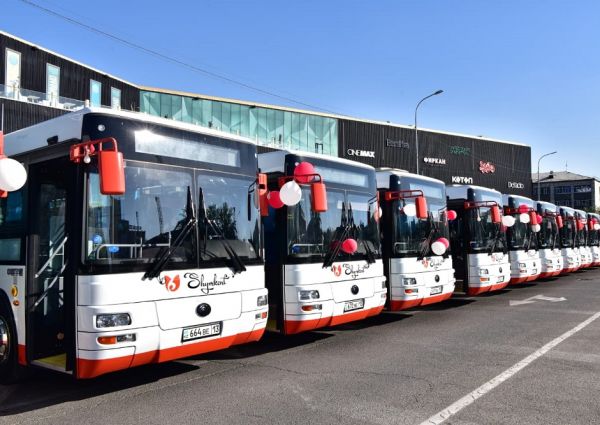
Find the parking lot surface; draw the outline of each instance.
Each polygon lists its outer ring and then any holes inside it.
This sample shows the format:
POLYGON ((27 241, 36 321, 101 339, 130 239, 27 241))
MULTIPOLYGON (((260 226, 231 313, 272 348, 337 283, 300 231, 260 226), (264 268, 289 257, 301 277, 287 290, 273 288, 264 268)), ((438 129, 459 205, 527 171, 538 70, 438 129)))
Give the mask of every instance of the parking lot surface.
POLYGON ((13 424, 261 424, 410 424, 433 423, 458 424, 587 424, 600 422, 600 405, 597 400, 600 389, 600 313, 600 270, 588 270, 560 278, 517 287, 484 297, 457 296, 442 304, 403 313, 384 313, 378 317, 332 329, 289 337, 267 334, 261 342, 180 361, 138 368, 87 381, 74 382, 69 377, 39 370, 21 384, 0 386, 0 423, 13 424))

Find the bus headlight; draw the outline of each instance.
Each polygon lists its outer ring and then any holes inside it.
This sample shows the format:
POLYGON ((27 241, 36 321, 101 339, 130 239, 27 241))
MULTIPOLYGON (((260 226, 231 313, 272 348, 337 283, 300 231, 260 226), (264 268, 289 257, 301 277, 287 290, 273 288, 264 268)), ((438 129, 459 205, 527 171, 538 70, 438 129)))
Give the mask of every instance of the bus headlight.
POLYGON ((487 275, 489 274, 489 270, 487 269, 480 268, 479 270, 479 274, 482 275, 487 275))
POLYGON ((264 295, 257 297, 257 306, 261 307, 262 306, 266 306, 268 303, 268 295, 264 295))
POLYGON ((300 290, 298 294, 300 302, 301 301, 308 301, 321 298, 318 290, 300 290))
POLYGON ((416 285, 416 278, 408 277, 410 278, 402 278, 402 284, 405 286, 416 285))
POLYGON ((131 316, 127 313, 117 313, 113 314, 100 314, 96 316, 96 328, 104 328, 126 326, 131 325, 131 316))

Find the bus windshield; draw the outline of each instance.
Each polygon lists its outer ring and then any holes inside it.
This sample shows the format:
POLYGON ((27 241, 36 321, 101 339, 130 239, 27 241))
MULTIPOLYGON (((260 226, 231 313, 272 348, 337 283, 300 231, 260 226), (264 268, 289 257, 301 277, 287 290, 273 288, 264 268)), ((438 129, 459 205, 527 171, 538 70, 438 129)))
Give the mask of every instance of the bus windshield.
POLYGON ((160 251, 170 247, 189 219, 186 212, 191 192, 197 210, 201 209, 207 219, 213 222, 217 230, 207 231, 206 220, 197 222, 198 232, 192 231, 175 250, 170 258, 170 263, 185 267, 203 267, 215 262, 223 264, 229 257, 221 239, 226 239, 241 259, 258 259, 260 233, 256 209, 251 207, 249 221, 247 201, 249 187, 253 182, 252 177, 232 175, 227 173, 201 171, 189 168, 128 161, 126 169, 126 193, 121 196, 100 195, 98 173, 90 172, 88 180, 87 227, 85 238, 87 247, 85 257, 88 264, 104 265, 152 263, 160 251), (203 195, 203 205, 197 205, 201 187, 203 195))
POLYGON ((544 249, 552 249, 556 246, 558 237, 558 228, 555 216, 544 216, 543 219, 540 232, 538 232, 538 236, 537 240, 539 248, 544 249))
MULTIPOLYGON (((518 211, 511 214, 515 219, 515 224, 507 229, 507 236, 509 249, 514 250, 531 249, 537 246, 535 235, 532 229, 532 223, 528 222, 530 221, 524 222, 520 219, 521 215, 518 211)), ((517 210, 522 205, 532 208, 533 204, 532 200, 528 202, 512 196, 512 202, 510 202, 510 208, 517 210)))
POLYGON ((576 239, 577 246, 587 246, 588 232, 587 227, 587 223, 582 230, 578 231, 577 230, 576 239))
MULTIPOLYGON (((441 237, 449 238, 448 223, 446 217, 446 204, 444 199, 427 197, 429 212, 429 218, 423 221, 415 216, 408 216, 402 212, 403 202, 402 200, 395 201, 392 209, 395 215, 395 226, 393 252, 396 255, 404 256, 409 255, 431 255, 431 243, 441 237)), ((407 203, 414 202, 414 200, 407 200, 407 203)))
POLYGON ((565 219, 563 227, 560 229, 560 233, 561 247, 566 248, 570 248, 574 247, 575 237, 575 223, 572 216, 565 219))
POLYGON ((287 220, 287 253, 290 259, 305 259, 312 262, 321 262, 328 252, 333 243, 342 242, 333 240, 340 235, 343 227, 350 226, 346 238, 354 238, 358 244, 358 249, 353 255, 340 252, 336 260, 360 260, 365 258, 369 251, 379 256, 380 246, 378 225, 375 219, 375 199, 366 194, 345 191, 345 190, 328 188, 327 193, 328 208, 326 212, 318 213, 312 211, 310 189, 302 186, 302 197, 300 202, 294 206, 288 207, 287 220))

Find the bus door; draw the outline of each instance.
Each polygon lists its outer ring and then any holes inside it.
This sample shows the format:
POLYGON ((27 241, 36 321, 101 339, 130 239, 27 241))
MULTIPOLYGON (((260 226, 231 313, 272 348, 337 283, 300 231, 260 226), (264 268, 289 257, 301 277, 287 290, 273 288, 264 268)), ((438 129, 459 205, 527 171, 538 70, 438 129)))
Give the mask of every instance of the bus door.
POLYGON ((29 165, 29 237, 27 255, 27 346, 28 360, 33 364, 64 372, 67 368, 67 341, 73 341, 66 326, 66 321, 74 312, 74 308, 64 301, 73 299, 73 294, 67 294, 67 287, 73 288, 72 279, 65 279, 68 261, 67 251, 70 241, 67 220, 71 165, 65 158, 29 165))

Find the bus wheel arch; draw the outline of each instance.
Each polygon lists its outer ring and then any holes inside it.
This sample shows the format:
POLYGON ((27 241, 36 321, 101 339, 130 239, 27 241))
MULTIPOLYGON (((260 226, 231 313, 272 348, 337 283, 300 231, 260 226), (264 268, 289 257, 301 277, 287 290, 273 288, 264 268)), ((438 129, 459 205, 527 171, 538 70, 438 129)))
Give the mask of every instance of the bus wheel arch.
POLYGON ((0 383, 11 383, 17 381, 22 375, 23 369, 18 363, 18 349, 16 327, 12 311, 4 293, 0 293, 0 383))

